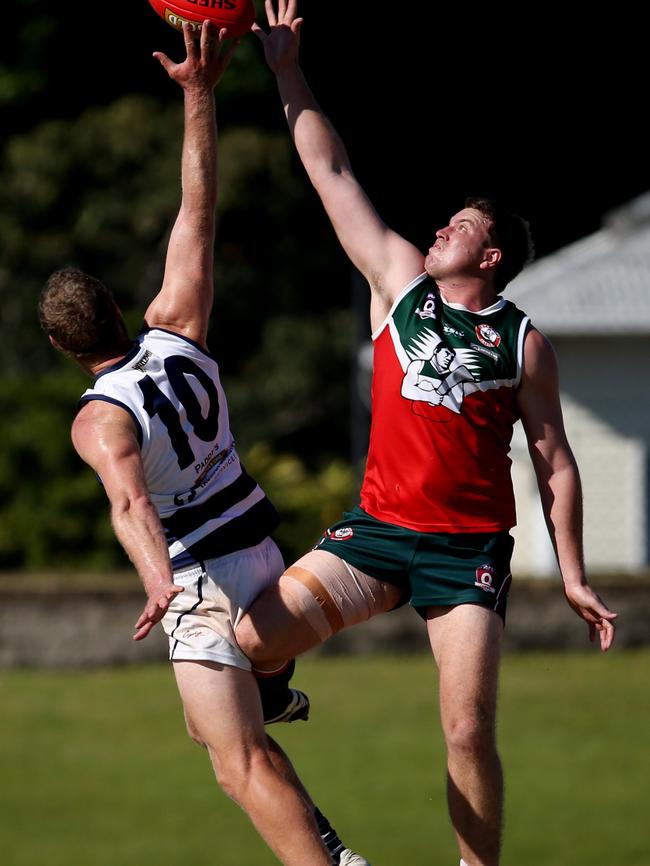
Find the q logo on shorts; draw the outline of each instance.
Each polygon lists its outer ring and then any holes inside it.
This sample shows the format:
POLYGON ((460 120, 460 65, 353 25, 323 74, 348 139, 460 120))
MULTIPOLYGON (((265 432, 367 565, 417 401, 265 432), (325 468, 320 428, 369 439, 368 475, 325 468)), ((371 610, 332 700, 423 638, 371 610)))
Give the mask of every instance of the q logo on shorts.
POLYGON ((493 582, 496 575, 495 569, 489 565, 482 565, 476 569, 476 575, 475 586, 477 586, 486 592, 495 593, 495 587, 493 586, 493 582))

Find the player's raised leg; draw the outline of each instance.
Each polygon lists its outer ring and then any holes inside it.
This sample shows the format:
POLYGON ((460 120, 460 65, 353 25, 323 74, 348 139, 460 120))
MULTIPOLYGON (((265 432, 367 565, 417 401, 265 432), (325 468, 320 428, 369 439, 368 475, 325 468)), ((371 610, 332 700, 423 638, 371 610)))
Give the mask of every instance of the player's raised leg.
POLYGON ((209 662, 178 661, 174 663, 174 671, 183 703, 188 732, 193 739, 207 748, 219 783, 225 792, 245 810, 260 834, 285 866, 331 866, 330 856, 320 837, 311 806, 276 768, 268 751, 257 687, 250 673, 241 669, 209 662))
POLYGON ((464 604, 451 608, 430 608, 427 613, 427 624, 431 646, 440 672, 440 711, 448 758, 447 794, 450 817, 456 833, 461 855, 467 866, 498 866, 502 833, 503 775, 496 744, 496 714, 498 675, 503 628, 502 619, 491 610, 474 604, 464 604))
POLYGON ((302 557, 285 571, 278 583, 267 588, 259 595, 237 626, 236 635, 239 646, 251 660, 255 668, 274 671, 287 660, 318 645, 342 629, 365 621, 380 613, 390 611, 403 601, 402 591, 395 585, 373 578, 327 551, 314 550, 302 557))

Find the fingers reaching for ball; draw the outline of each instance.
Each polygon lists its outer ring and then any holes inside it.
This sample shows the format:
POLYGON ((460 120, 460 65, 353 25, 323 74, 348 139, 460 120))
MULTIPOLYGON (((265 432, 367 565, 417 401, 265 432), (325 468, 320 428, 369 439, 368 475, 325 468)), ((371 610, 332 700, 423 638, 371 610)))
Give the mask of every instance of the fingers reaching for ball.
MULTIPOLYGON (((187 58, 196 54, 196 44, 195 40, 197 35, 194 30, 192 25, 188 22, 182 22, 182 30, 186 51, 187 58)), ((206 27, 201 27, 200 35, 203 36, 203 31, 209 29, 206 27)))
POLYGON ((269 25, 273 27, 279 25, 284 24, 290 26, 296 16, 297 8, 297 0, 277 0, 277 13, 272 0, 265 0, 265 9, 269 25))
POLYGON ((224 73, 240 40, 229 40, 227 27, 222 27, 217 31, 213 22, 205 20, 198 31, 195 25, 183 21, 182 30, 187 58, 180 63, 176 63, 162 52, 155 52, 153 56, 159 61, 170 77, 184 89, 194 86, 214 88, 224 73))
MULTIPOLYGON (((295 32, 301 26, 303 18, 297 18, 297 0, 277 0, 276 4, 273 0, 265 0, 265 10, 268 23, 271 29, 283 26, 288 27, 295 32)), ((261 28, 254 22, 251 29, 258 35, 260 35, 261 28)))
POLYGON ((300 30, 304 19, 296 17, 297 7, 297 0, 265 0, 265 10, 270 30, 267 34, 259 25, 253 24, 252 28, 253 32, 263 44, 266 60, 273 73, 278 74, 283 69, 298 62, 300 38, 300 30))

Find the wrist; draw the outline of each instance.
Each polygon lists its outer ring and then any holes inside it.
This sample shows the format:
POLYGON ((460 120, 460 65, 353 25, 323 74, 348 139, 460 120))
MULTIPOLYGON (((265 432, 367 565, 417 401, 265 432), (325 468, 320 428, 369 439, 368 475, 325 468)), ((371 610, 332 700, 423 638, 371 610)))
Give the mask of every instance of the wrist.
POLYGON ((587 585, 588 581, 584 573, 575 573, 570 575, 562 575, 563 579, 564 587, 569 588, 583 586, 587 585))
POLYGON ((202 80, 194 80, 183 85, 184 97, 188 100, 195 100, 200 102, 213 99, 214 87, 202 80))
POLYGON ((146 593, 150 596, 155 595, 162 590, 174 586, 173 575, 162 575, 149 578, 143 581, 145 586, 146 593))
POLYGON ((282 62, 282 64, 276 67, 273 71, 279 84, 284 79, 293 78, 295 75, 300 73, 300 68, 297 57, 282 62))

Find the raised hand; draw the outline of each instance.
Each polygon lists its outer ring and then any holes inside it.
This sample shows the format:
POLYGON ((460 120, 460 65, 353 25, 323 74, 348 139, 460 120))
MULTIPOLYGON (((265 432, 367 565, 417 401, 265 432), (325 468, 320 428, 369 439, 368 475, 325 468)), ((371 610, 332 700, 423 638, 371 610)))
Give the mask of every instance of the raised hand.
POLYGON ((215 26, 207 19, 202 25, 199 44, 189 24, 183 23, 183 35, 186 51, 186 59, 180 63, 173 62, 168 56, 161 52, 155 52, 153 56, 159 61, 170 77, 184 89, 197 86, 212 90, 222 77, 239 42, 238 40, 227 42, 227 28, 222 28, 215 37, 215 26))
POLYGON ((300 28, 304 19, 296 17, 297 0, 277 0, 277 12, 273 0, 265 0, 265 10, 270 30, 268 34, 257 24, 253 24, 252 30, 263 44, 266 61, 273 72, 277 74, 284 68, 293 64, 297 63, 299 50, 300 36, 300 28))

